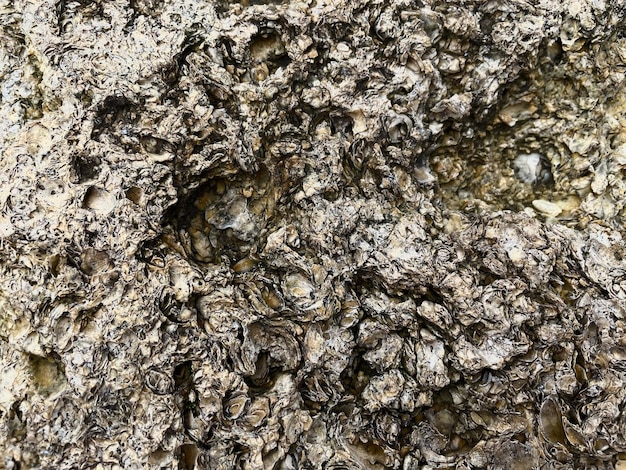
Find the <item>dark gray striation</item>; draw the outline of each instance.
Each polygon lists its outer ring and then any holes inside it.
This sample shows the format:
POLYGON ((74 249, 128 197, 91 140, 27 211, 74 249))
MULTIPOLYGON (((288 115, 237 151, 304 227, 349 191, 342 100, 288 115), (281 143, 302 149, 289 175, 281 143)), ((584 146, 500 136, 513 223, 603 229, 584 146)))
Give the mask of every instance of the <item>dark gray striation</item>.
POLYGON ((0 0, 0 467, 10 469, 139 468, 218 469, 555 469, 626 468, 626 118, 626 8, 621 0, 396 0, 222 1, 145 0, 0 0))

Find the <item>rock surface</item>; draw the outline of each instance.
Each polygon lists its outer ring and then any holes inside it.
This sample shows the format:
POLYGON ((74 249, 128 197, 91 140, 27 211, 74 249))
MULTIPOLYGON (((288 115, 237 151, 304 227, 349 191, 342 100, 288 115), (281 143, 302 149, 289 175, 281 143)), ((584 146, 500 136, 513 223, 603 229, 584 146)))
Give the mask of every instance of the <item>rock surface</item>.
POLYGON ((0 467, 10 469, 134 468, 227 469, 624 468, 626 455, 626 159, 626 8, 621 0, 440 0, 196 1, 0 0, 0 467))

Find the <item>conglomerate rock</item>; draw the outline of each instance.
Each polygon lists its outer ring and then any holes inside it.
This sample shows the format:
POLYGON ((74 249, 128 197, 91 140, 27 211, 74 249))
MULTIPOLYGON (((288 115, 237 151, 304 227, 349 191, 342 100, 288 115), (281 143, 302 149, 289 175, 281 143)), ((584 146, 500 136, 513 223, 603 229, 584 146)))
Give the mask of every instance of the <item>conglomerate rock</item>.
POLYGON ((626 78, 626 8, 621 0, 327 0, 247 2, 162 0, 0 0, 0 467, 10 469, 139 468, 220 469, 440 469, 623 468, 626 455, 626 78))

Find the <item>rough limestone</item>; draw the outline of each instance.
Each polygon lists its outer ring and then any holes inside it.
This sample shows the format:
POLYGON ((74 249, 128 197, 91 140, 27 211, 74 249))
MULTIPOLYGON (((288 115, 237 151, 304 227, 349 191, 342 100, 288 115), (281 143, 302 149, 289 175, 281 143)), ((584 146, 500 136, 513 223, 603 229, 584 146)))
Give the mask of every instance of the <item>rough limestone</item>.
POLYGON ((535 469, 625 469, 626 463, 626 8, 622 0, 210 0, 77 0, 0 0, 0 468, 13 469, 535 469))

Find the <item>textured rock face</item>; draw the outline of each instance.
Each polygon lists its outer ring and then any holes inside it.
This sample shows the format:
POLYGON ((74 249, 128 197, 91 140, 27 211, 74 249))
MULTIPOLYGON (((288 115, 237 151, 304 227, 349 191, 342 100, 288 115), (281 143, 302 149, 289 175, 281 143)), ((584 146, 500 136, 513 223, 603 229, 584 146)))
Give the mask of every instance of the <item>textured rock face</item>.
POLYGON ((625 8, 620 1, 342 1, 244 2, 0 0, 0 468, 354 469, 412 468, 623 468, 626 451, 626 225, 625 8))

